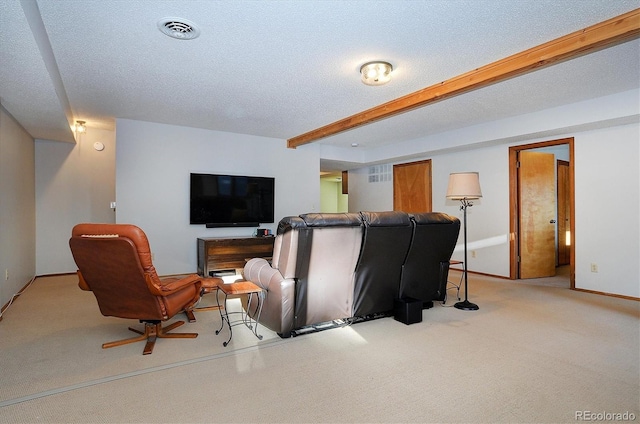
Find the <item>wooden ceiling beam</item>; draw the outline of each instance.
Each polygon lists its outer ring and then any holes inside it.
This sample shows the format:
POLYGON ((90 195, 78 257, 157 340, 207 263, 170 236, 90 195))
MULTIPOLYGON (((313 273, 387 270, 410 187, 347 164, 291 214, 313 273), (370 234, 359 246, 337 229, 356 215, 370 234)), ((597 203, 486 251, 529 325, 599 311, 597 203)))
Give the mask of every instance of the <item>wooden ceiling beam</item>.
POLYGON ((640 37, 640 9, 636 9, 619 16, 553 40, 444 81, 308 132, 288 139, 288 147, 293 148, 364 125, 378 121, 464 93, 475 90, 545 67, 640 37))

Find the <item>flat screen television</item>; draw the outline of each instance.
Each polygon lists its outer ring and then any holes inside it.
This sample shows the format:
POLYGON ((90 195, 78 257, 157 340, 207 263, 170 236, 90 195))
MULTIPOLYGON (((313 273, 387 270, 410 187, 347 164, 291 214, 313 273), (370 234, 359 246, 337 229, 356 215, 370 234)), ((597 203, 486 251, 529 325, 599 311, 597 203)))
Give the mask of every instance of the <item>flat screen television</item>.
POLYGON ((190 173, 190 224, 203 224, 209 227, 257 227, 261 223, 274 223, 274 206, 275 182, 274 178, 266 177, 190 173))

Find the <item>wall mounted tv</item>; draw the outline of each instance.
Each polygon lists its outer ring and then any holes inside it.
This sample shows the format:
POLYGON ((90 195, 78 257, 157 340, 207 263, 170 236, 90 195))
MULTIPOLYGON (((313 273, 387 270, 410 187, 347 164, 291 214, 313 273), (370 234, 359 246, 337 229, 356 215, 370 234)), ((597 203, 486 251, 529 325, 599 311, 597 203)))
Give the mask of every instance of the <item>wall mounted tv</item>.
POLYGON ((190 173, 190 224, 205 224, 208 228, 219 227, 258 227, 260 223, 274 223, 274 209, 275 179, 270 177, 262 177, 190 173))

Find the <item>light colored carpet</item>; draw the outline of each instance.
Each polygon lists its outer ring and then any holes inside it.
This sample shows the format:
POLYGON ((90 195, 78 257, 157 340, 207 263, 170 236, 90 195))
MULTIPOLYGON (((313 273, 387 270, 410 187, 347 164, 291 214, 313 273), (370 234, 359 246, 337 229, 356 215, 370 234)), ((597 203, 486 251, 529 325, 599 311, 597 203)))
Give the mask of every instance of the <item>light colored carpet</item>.
POLYGON ((158 340, 153 355, 141 356, 142 343, 102 350, 101 343, 129 336, 126 327, 137 323, 101 316, 92 295, 78 289, 72 276, 39 278, 7 311, 0 325, 1 351, 0 422, 84 422, 114 423, 145 422, 187 423, 206 422, 576 422, 576 413, 631 413, 637 422, 640 416, 640 307, 639 302, 545 286, 470 275, 470 300, 480 305, 480 311, 461 311, 446 305, 423 311, 423 322, 408 326, 388 318, 283 340, 263 328, 264 341, 259 341, 246 329, 236 326, 230 347, 221 347, 225 335, 214 335, 221 322, 217 311, 197 313, 198 322, 181 326, 177 331, 195 331, 201 334, 196 340, 158 340))

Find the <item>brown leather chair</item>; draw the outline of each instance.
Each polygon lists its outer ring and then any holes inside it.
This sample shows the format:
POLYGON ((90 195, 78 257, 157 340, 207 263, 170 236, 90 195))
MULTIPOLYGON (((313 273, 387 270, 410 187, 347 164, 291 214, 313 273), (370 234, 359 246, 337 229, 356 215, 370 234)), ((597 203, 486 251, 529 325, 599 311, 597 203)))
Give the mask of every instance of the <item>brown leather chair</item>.
POLYGON ((125 224, 91 224, 85 223, 74 226, 69 244, 78 269, 79 285, 81 289, 93 292, 103 315, 131 319, 136 319, 145 324, 144 332, 130 327, 128 328, 141 336, 102 344, 103 349, 140 341, 147 341, 143 354, 151 354, 157 338, 196 338, 198 333, 170 333, 170 331, 184 324, 184 321, 177 321, 163 328, 161 323, 184 311, 191 320, 195 320, 192 310, 204 292, 211 292, 223 280, 215 278, 204 279, 194 273, 186 276, 160 279, 152 263, 150 247, 145 233, 137 226, 125 224))

